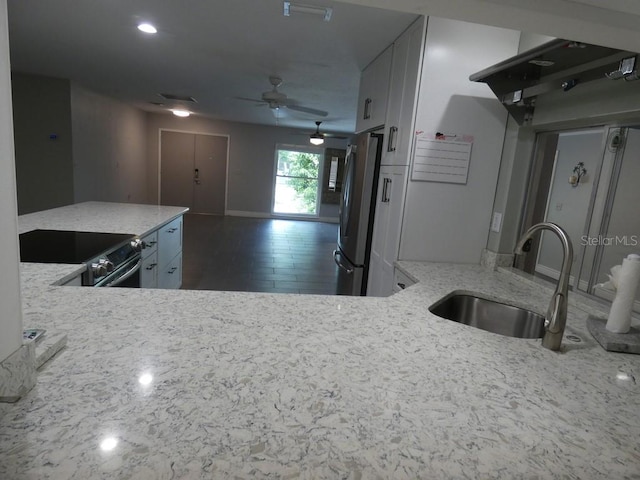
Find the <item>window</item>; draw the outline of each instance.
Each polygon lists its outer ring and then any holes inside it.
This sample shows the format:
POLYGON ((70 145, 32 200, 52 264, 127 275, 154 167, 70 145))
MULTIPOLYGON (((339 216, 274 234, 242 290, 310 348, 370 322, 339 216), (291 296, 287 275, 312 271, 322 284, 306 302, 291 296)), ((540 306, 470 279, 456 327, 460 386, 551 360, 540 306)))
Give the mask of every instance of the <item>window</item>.
POLYGON ((274 187, 273 213, 282 214, 317 216, 319 209, 319 178, 320 166, 323 155, 323 149, 292 146, 278 146, 276 150, 276 171, 274 187))

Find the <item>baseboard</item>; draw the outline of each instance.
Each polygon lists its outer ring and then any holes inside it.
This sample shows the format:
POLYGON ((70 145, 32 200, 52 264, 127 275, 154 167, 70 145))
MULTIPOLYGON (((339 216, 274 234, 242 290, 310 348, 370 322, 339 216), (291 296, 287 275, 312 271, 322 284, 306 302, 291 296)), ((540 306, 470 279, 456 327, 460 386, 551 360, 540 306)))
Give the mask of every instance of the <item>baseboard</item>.
POLYGON ((311 221, 327 223, 338 223, 340 220, 336 217, 314 217, 286 215, 276 215, 264 212, 236 211, 238 210, 225 210, 225 216, 231 216, 255 218, 281 219, 286 220, 294 220, 311 221))
POLYGON ((238 211, 236 210, 225 210, 225 216, 249 217, 252 218, 272 218, 271 214, 263 212, 238 211))

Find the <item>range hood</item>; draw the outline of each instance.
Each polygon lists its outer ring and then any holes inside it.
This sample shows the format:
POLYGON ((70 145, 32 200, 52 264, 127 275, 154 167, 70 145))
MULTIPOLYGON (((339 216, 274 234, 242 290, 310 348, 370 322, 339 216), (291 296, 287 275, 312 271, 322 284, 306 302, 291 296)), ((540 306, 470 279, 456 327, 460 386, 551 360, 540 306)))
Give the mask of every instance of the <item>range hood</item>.
POLYGON ((585 83, 603 78, 633 80, 640 78, 636 72, 636 61, 637 53, 562 39, 556 39, 551 41, 473 74, 468 78, 472 81, 486 83, 519 124, 526 125, 532 118, 537 96, 553 91, 568 91, 585 83))

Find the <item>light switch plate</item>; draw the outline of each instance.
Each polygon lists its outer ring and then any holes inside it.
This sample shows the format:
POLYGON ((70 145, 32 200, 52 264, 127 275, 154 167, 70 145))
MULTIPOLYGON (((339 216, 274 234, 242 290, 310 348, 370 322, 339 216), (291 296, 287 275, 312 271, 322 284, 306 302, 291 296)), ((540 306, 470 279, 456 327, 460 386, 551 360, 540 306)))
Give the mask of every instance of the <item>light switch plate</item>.
POLYGON ((498 233, 500 232, 502 219, 502 214, 498 212, 494 212, 493 214, 491 226, 491 231, 498 233))

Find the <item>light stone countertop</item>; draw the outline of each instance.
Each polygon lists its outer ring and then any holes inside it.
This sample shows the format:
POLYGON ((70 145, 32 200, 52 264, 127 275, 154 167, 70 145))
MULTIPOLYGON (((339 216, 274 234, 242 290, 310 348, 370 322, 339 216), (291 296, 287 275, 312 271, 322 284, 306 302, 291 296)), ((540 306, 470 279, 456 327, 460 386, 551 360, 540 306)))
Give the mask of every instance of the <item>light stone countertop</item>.
POLYGON ((37 229, 68 230, 75 230, 91 232, 120 233, 127 233, 142 236, 187 211, 187 208, 166 206, 135 204, 124 204, 104 202, 86 202, 24 215, 19 216, 18 229, 20 234, 37 229))
POLYGON ((24 322, 68 332, 68 346, 40 370, 37 386, 17 404, 0 404, 0 479, 104 479, 239 478, 457 478, 528 478, 609 479, 640 478, 640 356, 605 352, 586 331, 585 319, 595 306, 571 304, 566 334, 580 337, 580 343, 565 340, 561 354, 541 348, 541 341, 505 337, 441 319, 428 312, 429 305, 453 290, 471 291, 543 312, 550 298, 550 290, 507 271, 491 271, 481 266, 399 262, 399 266, 419 283, 389 298, 378 298, 226 292, 114 289, 51 286, 57 271, 22 263, 24 322))

